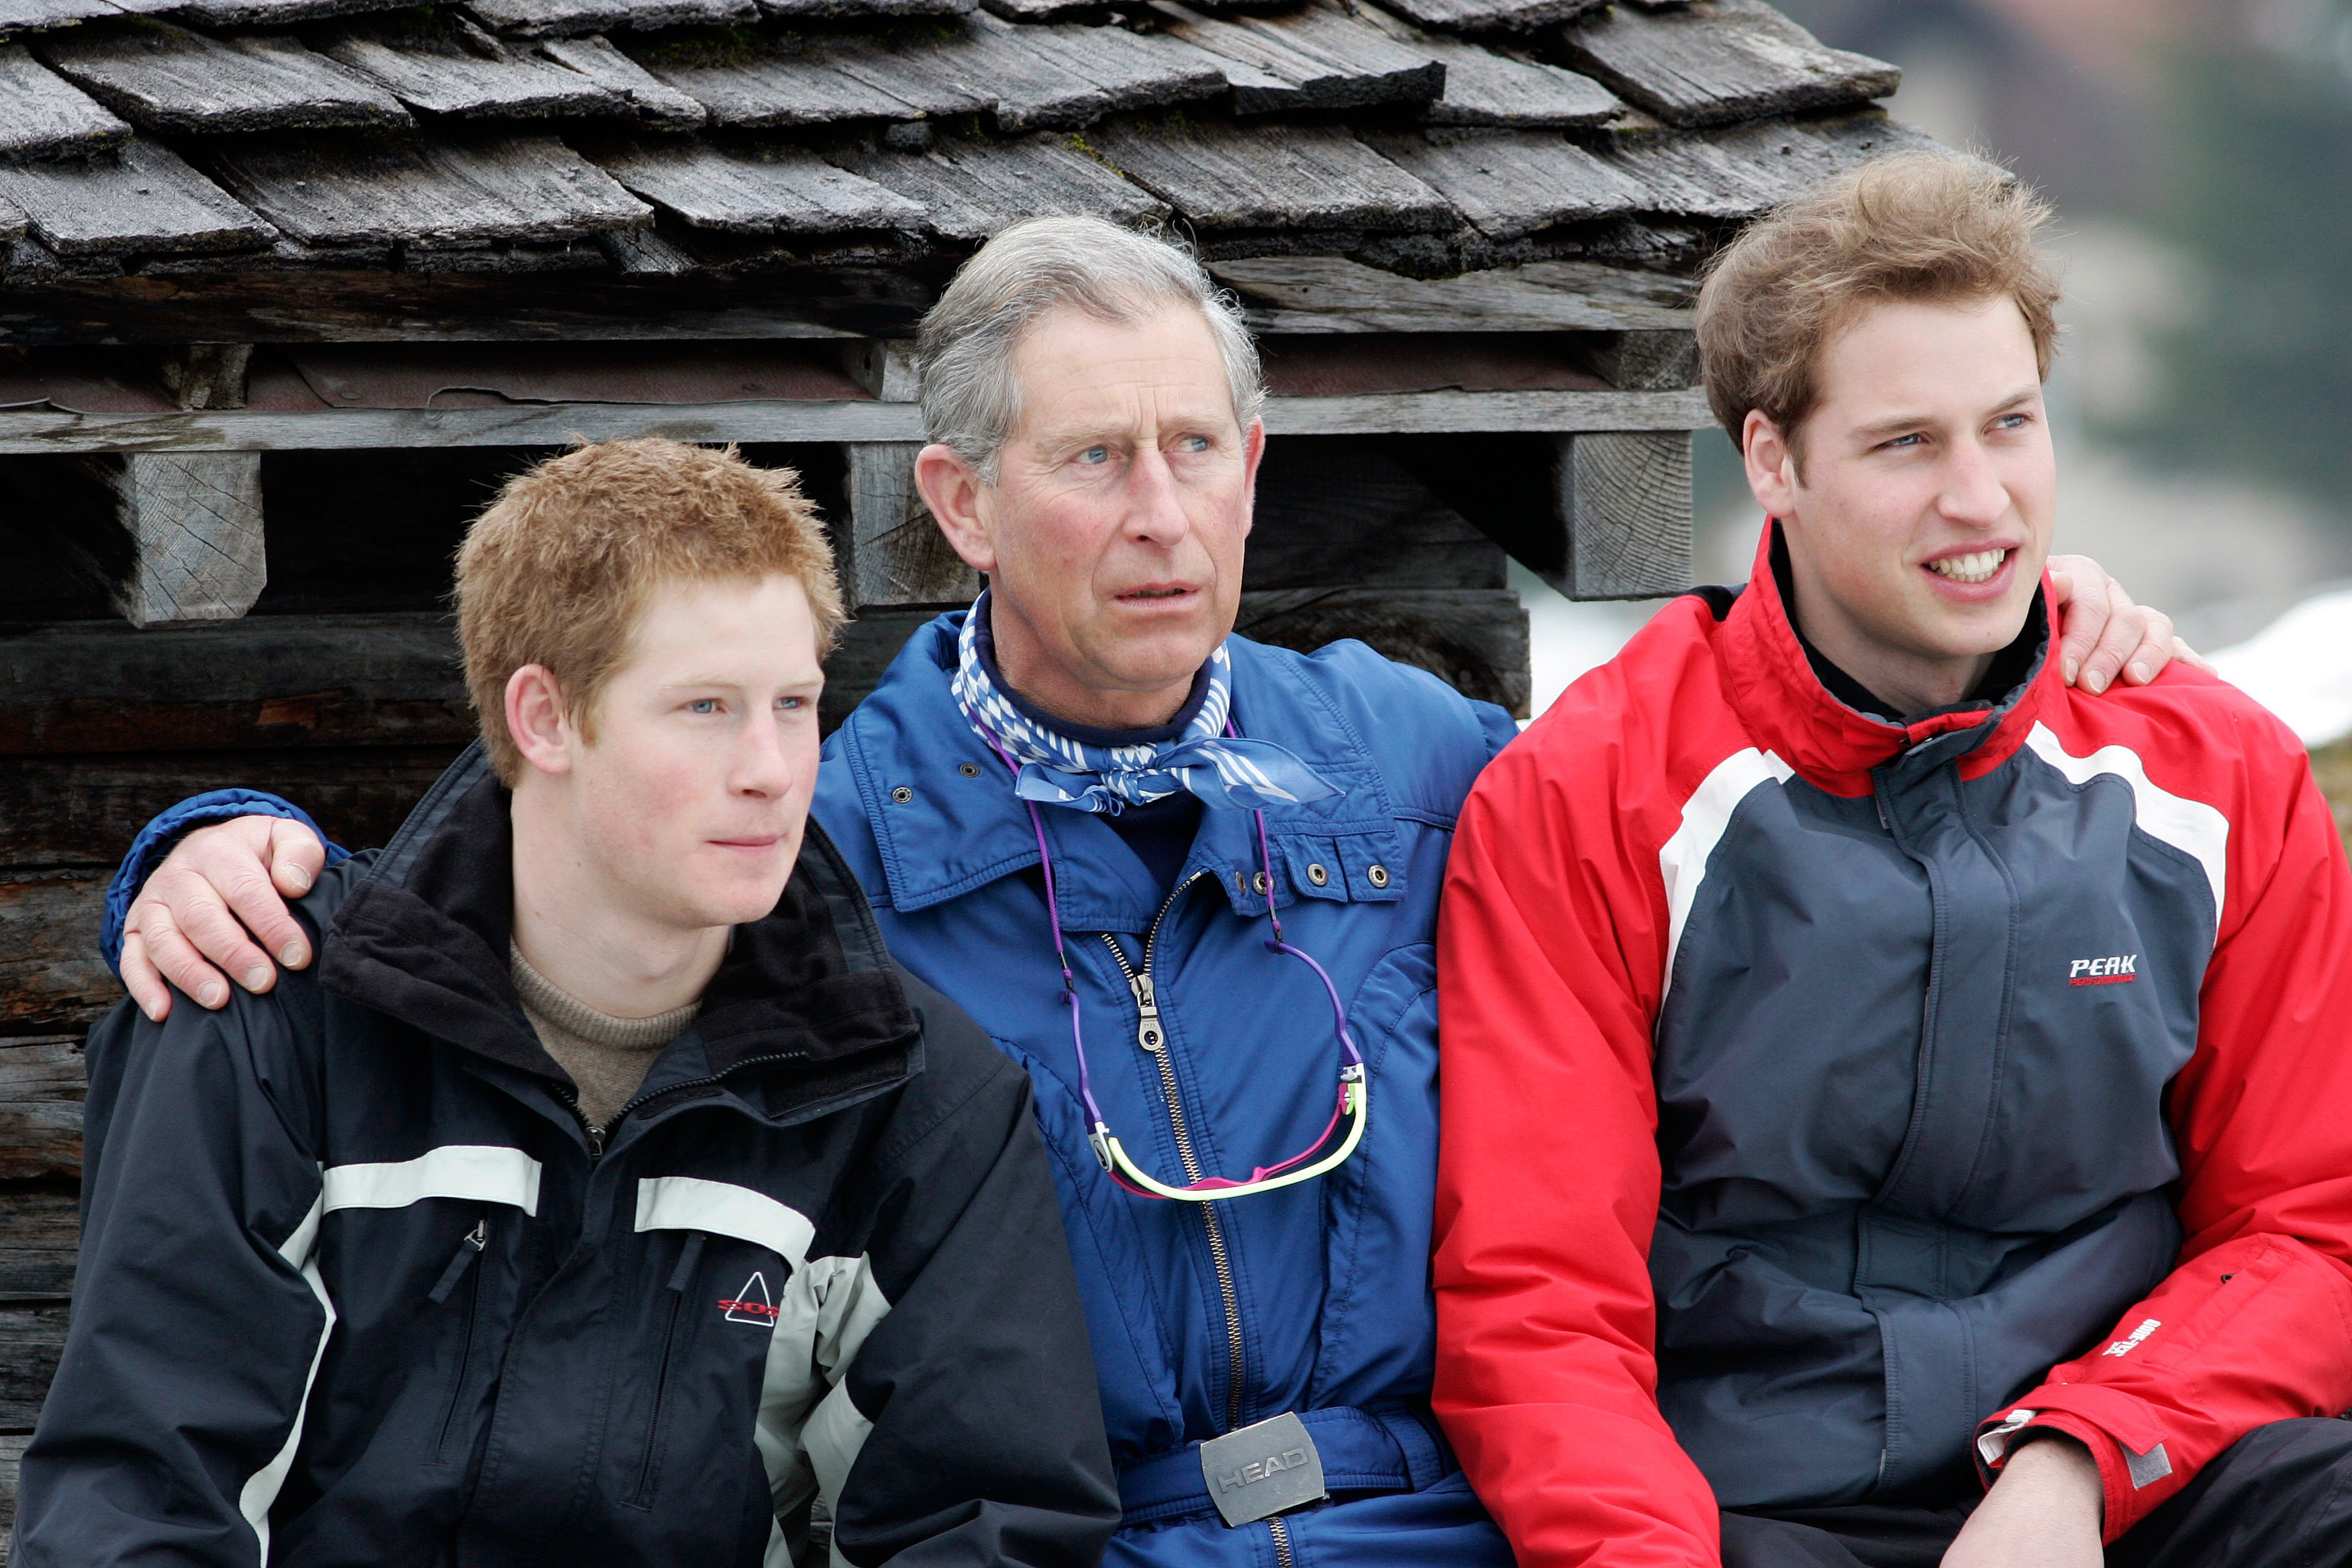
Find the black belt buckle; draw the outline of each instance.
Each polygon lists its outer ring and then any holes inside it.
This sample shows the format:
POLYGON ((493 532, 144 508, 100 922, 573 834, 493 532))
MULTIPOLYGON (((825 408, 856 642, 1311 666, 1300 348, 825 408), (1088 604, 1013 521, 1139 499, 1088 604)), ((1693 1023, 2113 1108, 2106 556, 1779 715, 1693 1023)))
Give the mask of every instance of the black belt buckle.
POLYGON ((1259 1521, 1328 1499, 1322 1464, 1315 1444, 1297 1413, 1286 1413, 1201 1444, 1200 1454, 1204 1481, 1213 1501, 1229 1528, 1259 1521))

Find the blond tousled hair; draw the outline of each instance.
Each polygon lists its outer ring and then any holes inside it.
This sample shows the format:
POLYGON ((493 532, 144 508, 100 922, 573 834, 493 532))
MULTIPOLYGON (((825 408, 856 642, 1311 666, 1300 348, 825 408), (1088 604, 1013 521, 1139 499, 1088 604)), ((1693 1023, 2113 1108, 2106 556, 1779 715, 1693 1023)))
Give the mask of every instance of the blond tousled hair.
POLYGON ((793 471, 752 467, 730 446, 720 450, 649 437, 583 445, 511 478, 469 530, 458 552, 455 593, 467 688, 493 769, 510 786, 524 765, 504 718, 504 690, 515 669, 536 663, 550 669, 562 692, 566 714, 593 741, 593 704, 603 687, 626 658, 635 624, 650 592, 663 582, 753 579, 778 573, 801 582, 814 616, 820 654, 828 651, 845 616, 831 552, 815 509, 802 493, 793 471))
POLYGON ((2037 195, 1983 163, 1924 150, 1881 158, 1790 201, 1755 223, 1714 259, 1707 272, 1696 311, 1705 387, 1713 411, 1737 445, 1750 411, 1761 412, 1780 431, 1801 463, 1801 427, 1819 401, 1817 368, 1822 351, 1869 308, 1886 302, 1948 303, 2007 296, 2015 301, 2031 333, 2040 374, 2046 380, 2057 344, 2058 279, 2036 241, 2053 211, 2037 195))

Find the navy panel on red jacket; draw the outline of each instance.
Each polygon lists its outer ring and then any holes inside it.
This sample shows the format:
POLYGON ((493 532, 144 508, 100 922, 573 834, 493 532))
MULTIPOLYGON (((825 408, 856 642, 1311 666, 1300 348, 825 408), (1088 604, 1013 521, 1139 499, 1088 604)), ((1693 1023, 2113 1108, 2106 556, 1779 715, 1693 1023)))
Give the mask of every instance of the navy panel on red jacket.
POLYGON ((2006 1429, 2040 1422, 2084 1438, 2100 1459, 2112 1540, 2253 1426, 2352 1403, 2352 875, 2299 745, 2269 714, 2220 681, 2177 666, 2152 688, 2091 698, 2067 689, 2045 658, 2005 698, 1902 725, 1854 711, 1822 689, 1790 625, 1769 564, 1770 531, 1747 592, 1678 599, 1488 769, 1465 806, 1440 931, 1444 1133, 1438 1214, 1439 1415, 1524 1563, 1714 1564, 1717 1508, 1927 1500, 1966 1484, 1980 1426, 1996 1462, 2006 1429))

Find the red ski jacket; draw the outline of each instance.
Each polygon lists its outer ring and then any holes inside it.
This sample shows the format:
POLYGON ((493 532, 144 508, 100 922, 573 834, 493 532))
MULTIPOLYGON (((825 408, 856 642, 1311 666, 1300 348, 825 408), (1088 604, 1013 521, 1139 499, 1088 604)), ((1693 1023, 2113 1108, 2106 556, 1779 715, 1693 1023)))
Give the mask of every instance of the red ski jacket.
POLYGON ((2176 664, 2153 687, 2091 698, 2066 688, 2047 658, 2051 611, 2034 607, 2032 670, 2005 698, 1896 724, 1846 707, 1822 687, 1785 616, 1768 531, 1751 586, 1681 597, 1489 765, 1462 814, 1440 925, 1443 1140, 1436 1215, 1437 1413, 1525 1568, 1717 1565, 1719 1509, 1947 1499, 2003 1457, 2008 1433, 2034 1423, 2080 1437, 2098 1458, 2112 1541, 2256 1425, 2352 1406, 2352 871, 2293 735, 2231 687, 2176 664))

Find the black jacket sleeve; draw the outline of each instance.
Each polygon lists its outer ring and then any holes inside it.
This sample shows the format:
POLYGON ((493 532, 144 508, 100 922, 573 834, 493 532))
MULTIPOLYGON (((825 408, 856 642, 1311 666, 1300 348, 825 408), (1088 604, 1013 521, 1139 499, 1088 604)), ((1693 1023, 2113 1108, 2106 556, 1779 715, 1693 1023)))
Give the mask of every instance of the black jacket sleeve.
POLYGON ((873 1183, 864 1195, 872 1289, 864 1335, 831 1395, 810 1416, 806 1436, 821 1480, 829 1458, 855 1457, 834 1500, 834 1545, 849 1563, 928 1568, 980 1564, 1077 1565, 1098 1562, 1120 1512, 1073 1266, 1025 1077, 958 1008, 901 972, 925 1022, 926 1068, 907 1089, 873 1152, 873 1183))
POLYGON ((14 1563, 20 1568, 85 1568, 100 1563, 253 1566, 267 1560, 268 1510, 291 1459, 304 1401, 333 1320, 323 1289, 306 1268, 318 1227, 322 1184, 318 1163, 305 1145, 311 1094, 288 1019, 302 998, 240 995, 225 1013, 209 1013, 182 997, 161 1026, 125 1003, 90 1036, 83 1234, 72 1321, 58 1372, 22 1464, 14 1563))

